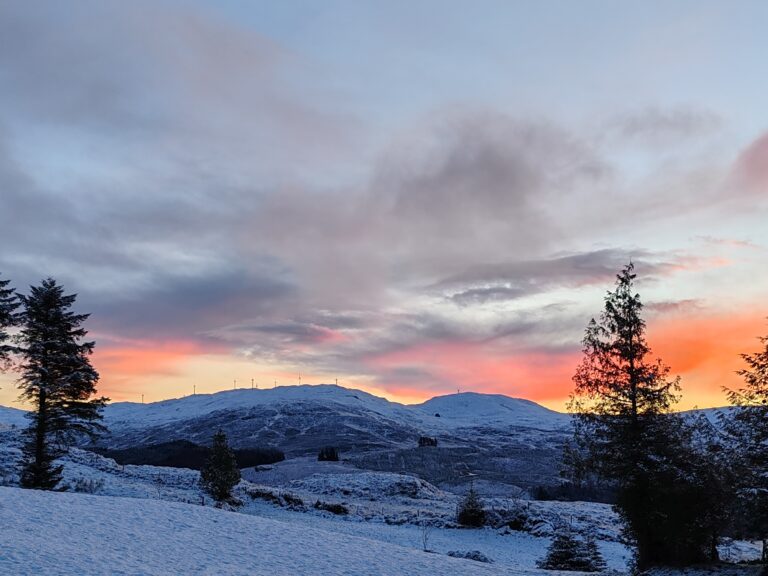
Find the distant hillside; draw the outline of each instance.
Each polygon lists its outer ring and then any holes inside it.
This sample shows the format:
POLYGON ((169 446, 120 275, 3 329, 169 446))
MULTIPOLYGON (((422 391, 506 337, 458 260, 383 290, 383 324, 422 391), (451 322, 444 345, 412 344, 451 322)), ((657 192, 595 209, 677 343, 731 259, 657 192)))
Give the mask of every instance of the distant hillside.
POLYGON ((341 411, 366 412, 381 418, 428 431, 438 431, 462 427, 489 426, 523 426, 541 429, 559 429, 568 423, 568 415, 549 410, 531 401, 496 395, 468 392, 437 397, 418 405, 405 405, 387 400, 359 390, 332 385, 303 385, 279 387, 272 389, 246 389, 226 391, 210 394, 201 394, 146 404, 124 402, 109 404, 105 411, 106 424, 153 426, 193 419, 223 411, 245 411, 286 405, 303 406, 315 405, 332 406, 341 411))
POLYGON ((25 416, 26 415, 26 411, 10 407, 0 406, 0 429, 7 427, 23 427, 27 425, 28 421, 25 416))

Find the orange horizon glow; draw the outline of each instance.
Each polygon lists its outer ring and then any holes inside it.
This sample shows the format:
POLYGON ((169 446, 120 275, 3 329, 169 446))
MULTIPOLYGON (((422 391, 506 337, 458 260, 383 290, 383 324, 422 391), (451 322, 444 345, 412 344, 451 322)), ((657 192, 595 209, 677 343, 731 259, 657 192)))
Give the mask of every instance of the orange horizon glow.
MULTIPOLYGON (((252 377, 259 388, 299 384, 333 384, 337 377, 339 385, 358 389, 404 404, 420 403, 432 397, 462 391, 500 394, 532 400, 552 409, 563 411, 573 387, 571 378, 582 355, 578 350, 525 350, 498 352, 476 342, 431 342, 369 357, 365 361, 371 373, 397 374, 399 368, 422 369, 431 377, 412 381, 376 378, 369 376, 303 372, 292 367, 261 363, 257 360, 238 357, 230 349, 205 345, 193 340, 127 341, 115 346, 97 347, 92 362, 101 375, 99 392, 115 401, 155 401, 198 393, 210 393, 232 389, 236 379, 240 388, 250 388, 252 377)), ((671 376, 680 375, 682 379, 682 398, 676 409, 719 407, 728 404, 722 387, 739 388, 741 381, 736 371, 745 366, 740 354, 760 351, 758 336, 767 332, 768 320, 749 314, 695 312, 664 314, 648 322, 648 337, 653 357, 660 357, 671 369, 671 376)), ((3 404, 16 404, 16 392, 9 375, 5 375, 1 399, 3 404)))

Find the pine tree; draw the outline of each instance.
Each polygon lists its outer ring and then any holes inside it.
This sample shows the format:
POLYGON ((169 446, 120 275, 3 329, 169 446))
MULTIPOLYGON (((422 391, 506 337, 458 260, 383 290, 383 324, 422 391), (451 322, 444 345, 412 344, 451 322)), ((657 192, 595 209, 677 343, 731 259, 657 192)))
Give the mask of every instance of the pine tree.
POLYGON ((680 378, 669 378, 670 370, 659 360, 653 360, 645 337, 646 325, 641 315, 643 306, 639 294, 634 292, 634 267, 630 262, 617 277, 616 288, 605 297, 605 308, 598 321, 593 319, 587 327, 584 339, 584 357, 574 377, 575 391, 569 408, 575 414, 573 443, 566 452, 572 474, 578 481, 594 475, 612 484, 617 490, 617 508, 624 521, 627 534, 636 544, 637 564, 642 569, 655 564, 686 562, 703 553, 699 542, 685 543, 692 536, 689 530, 698 519, 693 511, 686 511, 687 516, 676 516, 664 507, 674 502, 670 497, 686 480, 678 464, 686 460, 680 456, 689 449, 690 433, 681 417, 669 412, 677 399, 680 378), (673 527, 686 529, 677 535, 673 527))
POLYGON ((213 443, 208 461, 201 472, 200 479, 201 486, 218 502, 223 502, 231 499, 231 490, 240 482, 241 476, 234 453, 229 447, 225 433, 220 428, 213 437, 213 443))
POLYGON ((569 527, 561 526, 557 530, 544 558, 537 563, 539 568, 550 570, 596 572, 604 570, 606 565, 593 536, 589 535, 580 540, 575 537, 569 527))
POLYGON ((13 347, 7 344, 10 339, 7 329, 17 325, 20 319, 19 315, 16 311, 20 305, 20 303, 14 289, 8 287, 10 280, 0 280, 0 371, 6 370, 10 364, 10 354, 14 351, 13 347))
POLYGON ((584 538, 583 546, 587 569, 583 571, 595 571, 600 572, 605 570, 607 566, 605 561, 598 547, 597 540, 592 532, 589 532, 584 538))
POLYGON ((19 384, 22 398, 30 402, 34 408, 28 416, 31 422, 26 432, 21 482, 24 487, 43 489, 55 489, 61 478, 61 466, 55 466, 54 461, 66 452, 69 446, 84 436, 91 436, 105 429, 99 422, 106 398, 94 398, 98 376, 89 359, 94 347, 94 342, 82 342, 88 332, 81 326, 89 315, 72 313, 71 309, 77 295, 64 295, 62 287, 50 278, 32 288, 29 296, 19 296, 24 308, 21 319, 21 330, 18 338, 21 361, 19 384))
POLYGON ((482 502, 472 484, 465 498, 459 505, 457 516, 458 523, 464 526, 473 527, 480 527, 484 525, 486 516, 484 507, 482 502))
POLYGON ((745 529, 750 537, 762 539, 763 545, 763 561, 768 563, 768 337, 760 337, 763 350, 750 354, 741 354, 748 366, 737 373, 745 380, 742 388, 728 391, 728 398, 734 408, 730 414, 724 417, 724 426, 733 441, 733 452, 736 456, 737 477, 739 481, 737 486, 741 509, 745 511, 746 523, 745 529))

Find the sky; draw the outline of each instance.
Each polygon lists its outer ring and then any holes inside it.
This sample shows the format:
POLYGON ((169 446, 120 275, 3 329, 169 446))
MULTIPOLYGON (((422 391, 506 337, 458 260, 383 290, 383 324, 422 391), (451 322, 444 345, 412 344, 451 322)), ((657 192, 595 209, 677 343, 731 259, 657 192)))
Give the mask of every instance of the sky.
MULTIPOLYGON (((92 314, 85 325, 96 344, 93 363, 101 375, 99 391, 114 400, 148 401, 240 387, 336 382, 408 403, 459 390, 508 394, 562 409, 571 391, 584 329, 625 263, 635 262, 652 350, 683 378, 682 408, 723 405, 723 387, 739 386, 740 354, 760 349, 757 337, 768 333, 768 109, 764 102, 768 86, 768 3, 760 1, 389 1, 76 1, 65 3, 0 0, 0 273, 23 293, 49 275, 77 296, 76 311, 92 314)), ((0 376, 0 404, 19 406, 12 372, 0 376)))

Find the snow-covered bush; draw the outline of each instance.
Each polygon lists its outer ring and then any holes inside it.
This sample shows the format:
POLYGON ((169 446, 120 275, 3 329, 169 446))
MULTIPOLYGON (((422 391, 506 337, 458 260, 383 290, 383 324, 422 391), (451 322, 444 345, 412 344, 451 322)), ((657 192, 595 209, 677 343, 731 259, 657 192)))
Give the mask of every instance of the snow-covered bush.
POLYGON ((457 558, 462 558, 476 561, 486 563, 493 563, 493 560, 488 557, 479 551, 475 550, 470 551, 448 551, 446 555, 457 558))
POLYGON ((65 489, 81 493, 94 494, 98 493, 104 486, 104 480, 99 478, 90 478, 78 477, 71 484, 65 485, 65 489))
POLYGON ((350 512, 348 508, 342 504, 336 503, 327 503, 320 500, 317 500, 314 506, 315 509, 327 511, 332 513, 336 515, 346 515, 350 512))

